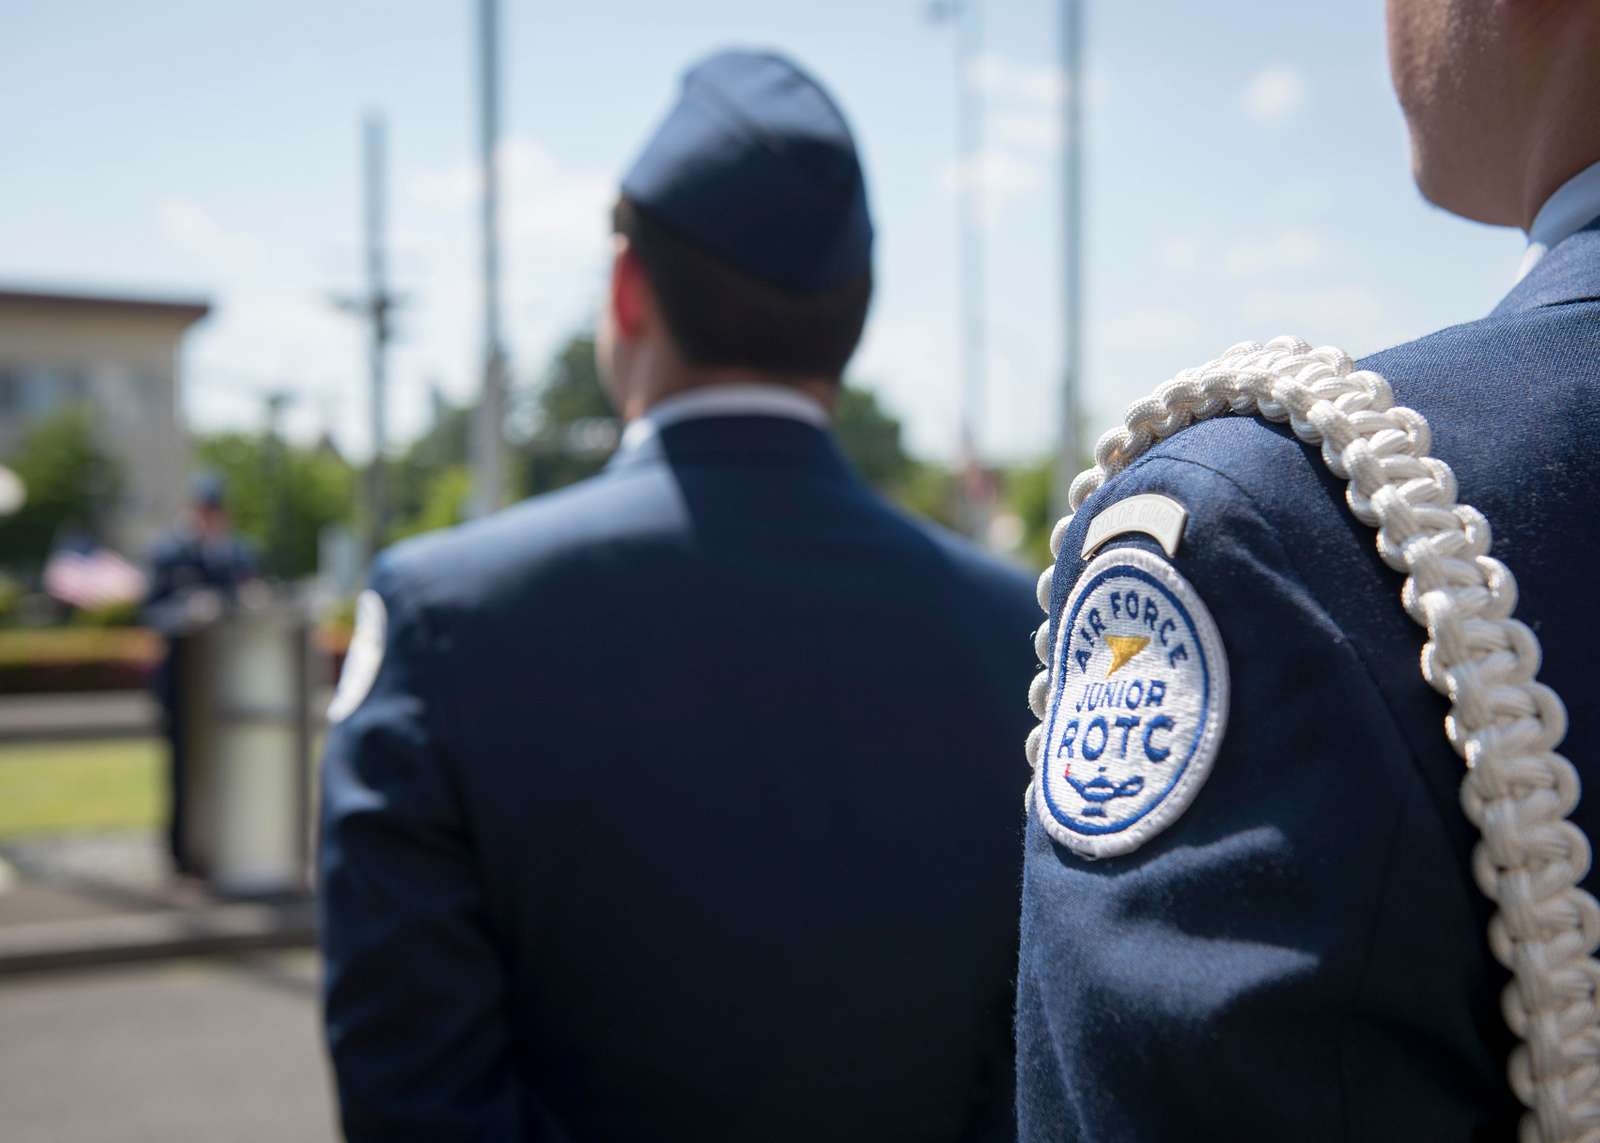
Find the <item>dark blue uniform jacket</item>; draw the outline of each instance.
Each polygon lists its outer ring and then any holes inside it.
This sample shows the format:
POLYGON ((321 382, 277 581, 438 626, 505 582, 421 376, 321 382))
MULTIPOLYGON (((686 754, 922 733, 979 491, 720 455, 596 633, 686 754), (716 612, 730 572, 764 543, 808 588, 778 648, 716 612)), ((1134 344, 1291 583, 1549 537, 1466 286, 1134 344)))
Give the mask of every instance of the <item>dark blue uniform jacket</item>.
POLYGON ((389 613, 387 651, 372 694, 332 732, 325 759, 322 870, 327 1025, 347 1133, 355 1140, 986 1139, 1014 1136, 1011 1020, 1020 880, 1020 744, 1032 723, 1024 702, 1038 611, 1028 579, 894 513, 855 479, 825 432, 791 420, 744 416, 677 423, 588 482, 386 554, 372 575, 389 613))
POLYGON ((182 634, 185 627, 184 608, 189 596, 196 591, 207 590, 217 593, 225 603, 232 603, 239 588, 258 574, 256 560, 248 545, 231 534, 208 541, 189 528, 179 528, 164 536, 153 548, 148 559, 150 570, 148 591, 143 604, 144 622, 170 635, 182 634))
MULTIPOLYGON (((1212 612, 1226 648, 1234 693, 1216 768, 1182 818, 1133 854, 1091 863, 1054 844, 1030 812, 1019 981, 1019 1106, 1023 1137, 1034 1140, 1512 1140, 1518 1111, 1505 1078, 1510 1041, 1497 1002, 1508 975, 1490 957, 1485 934, 1491 911, 1469 872, 1475 833, 1458 804, 1463 765, 1442 734, 1447 701, 1424 684, 1418 665, 1423 633, 1400 608, 1401 578, 1378 559, 1374 532, 1348 512, 1344 484, 1287 427, 1235 416, 1184 429, 1087 500, 1065 540, 1051 595, 1054 618, 1078 576, 1085 528, 1100 508, 1137 492, 1167 493, 1192 514, 1174 563, 1212 612)), ((1593 839, 1600 830, 1600 464, 1600 223, 1558 244, 1490 316, 1366 359, 1433 427, 1433 453, 1455 469, 1461 501, 1482 509, 1493 527, 1493 553, 1509 565, 1521 588, 1518 614, 1543 640, 1543 679, 1564 696, 1571 719, 1564 752, 1593 786, 1574 818, 1593 839)))

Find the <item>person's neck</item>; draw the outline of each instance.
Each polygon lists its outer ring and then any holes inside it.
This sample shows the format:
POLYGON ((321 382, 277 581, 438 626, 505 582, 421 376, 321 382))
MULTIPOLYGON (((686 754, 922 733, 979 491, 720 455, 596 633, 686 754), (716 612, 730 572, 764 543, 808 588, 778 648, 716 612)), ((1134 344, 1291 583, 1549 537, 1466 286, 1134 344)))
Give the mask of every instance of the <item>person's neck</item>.
POLYGON ((1530 231, 1543 206, 1570 180, 1588 168, 1600 162, 1600 139, 1586 147, 1570 147, 1562 150, 1563 159, 1542 161, 1530 167, 1524 190, 1520 228, 1526 232, 1530 231))
POLYGON ((1527 136, 1519 210, 1522 230, 1529 230, 1540 209, 1567 181, 1600 160, 1600 124, 1593 109, 1600 104, 1600 67, 1594 57, 1595 36, 1600 35, 1600 19, 1573 34, 1564 35, 1548 70, 1546 83, 1527 136))

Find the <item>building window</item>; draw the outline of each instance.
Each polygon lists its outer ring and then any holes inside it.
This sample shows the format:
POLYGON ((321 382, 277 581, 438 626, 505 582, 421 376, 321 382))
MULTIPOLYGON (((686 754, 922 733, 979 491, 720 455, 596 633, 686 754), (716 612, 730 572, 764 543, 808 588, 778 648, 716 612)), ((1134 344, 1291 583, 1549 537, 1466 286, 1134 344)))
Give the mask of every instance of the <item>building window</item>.
POLYGON ((50 415, 65 405, 86 401, 89 397, 88 380, 82 369, 41 366, 29 369, 20 377, 16 411, 29 418, 38 418, 50 415))

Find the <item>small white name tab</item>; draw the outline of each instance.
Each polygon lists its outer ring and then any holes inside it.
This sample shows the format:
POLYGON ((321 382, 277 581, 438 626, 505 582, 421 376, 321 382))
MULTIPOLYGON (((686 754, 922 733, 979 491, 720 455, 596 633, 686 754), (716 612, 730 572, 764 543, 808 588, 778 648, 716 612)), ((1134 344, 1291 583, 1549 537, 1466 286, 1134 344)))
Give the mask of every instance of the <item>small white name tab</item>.
POLYGON ((1081 555, 1086 558, 1108 541, 1118 536, 1133 533, 1141 533, 1156 539, 1170 559, 1175 556, 1187 518, 1187 510, 1176 501, 1164 495, 1148 493, 1126 498, 1102 510, 1091 522, 1086 533, 1081 555))

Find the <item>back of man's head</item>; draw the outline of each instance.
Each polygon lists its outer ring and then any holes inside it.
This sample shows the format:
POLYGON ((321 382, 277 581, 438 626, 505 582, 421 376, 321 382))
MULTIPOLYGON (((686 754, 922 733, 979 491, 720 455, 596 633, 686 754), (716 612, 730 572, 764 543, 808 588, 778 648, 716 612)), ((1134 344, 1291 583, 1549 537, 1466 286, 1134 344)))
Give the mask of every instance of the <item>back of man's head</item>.
POLYGON ((613 232, 626 238, 653 290, 667 328, 687 364, 707 370, 744 370, 774 378, 840 378, 862 335, 873 287, 870 268, 833 288, 811 292, 789 291, 746 273, 676 234, 625 196, 618 201, 613 214, 613 232))
POLYGON ((637 408, 640 388, 662 391, 739 374, 755 379, 798 382, 837 381, 860 339, 871 297, 873 231, 864 178, 849 125, 822 86, 788 60, 772 53, 729 51, 711 56, 687 72, 681 93, 624 177, 612 222, 619 243, 601 338, 602 365, 620 402, 637 408))

